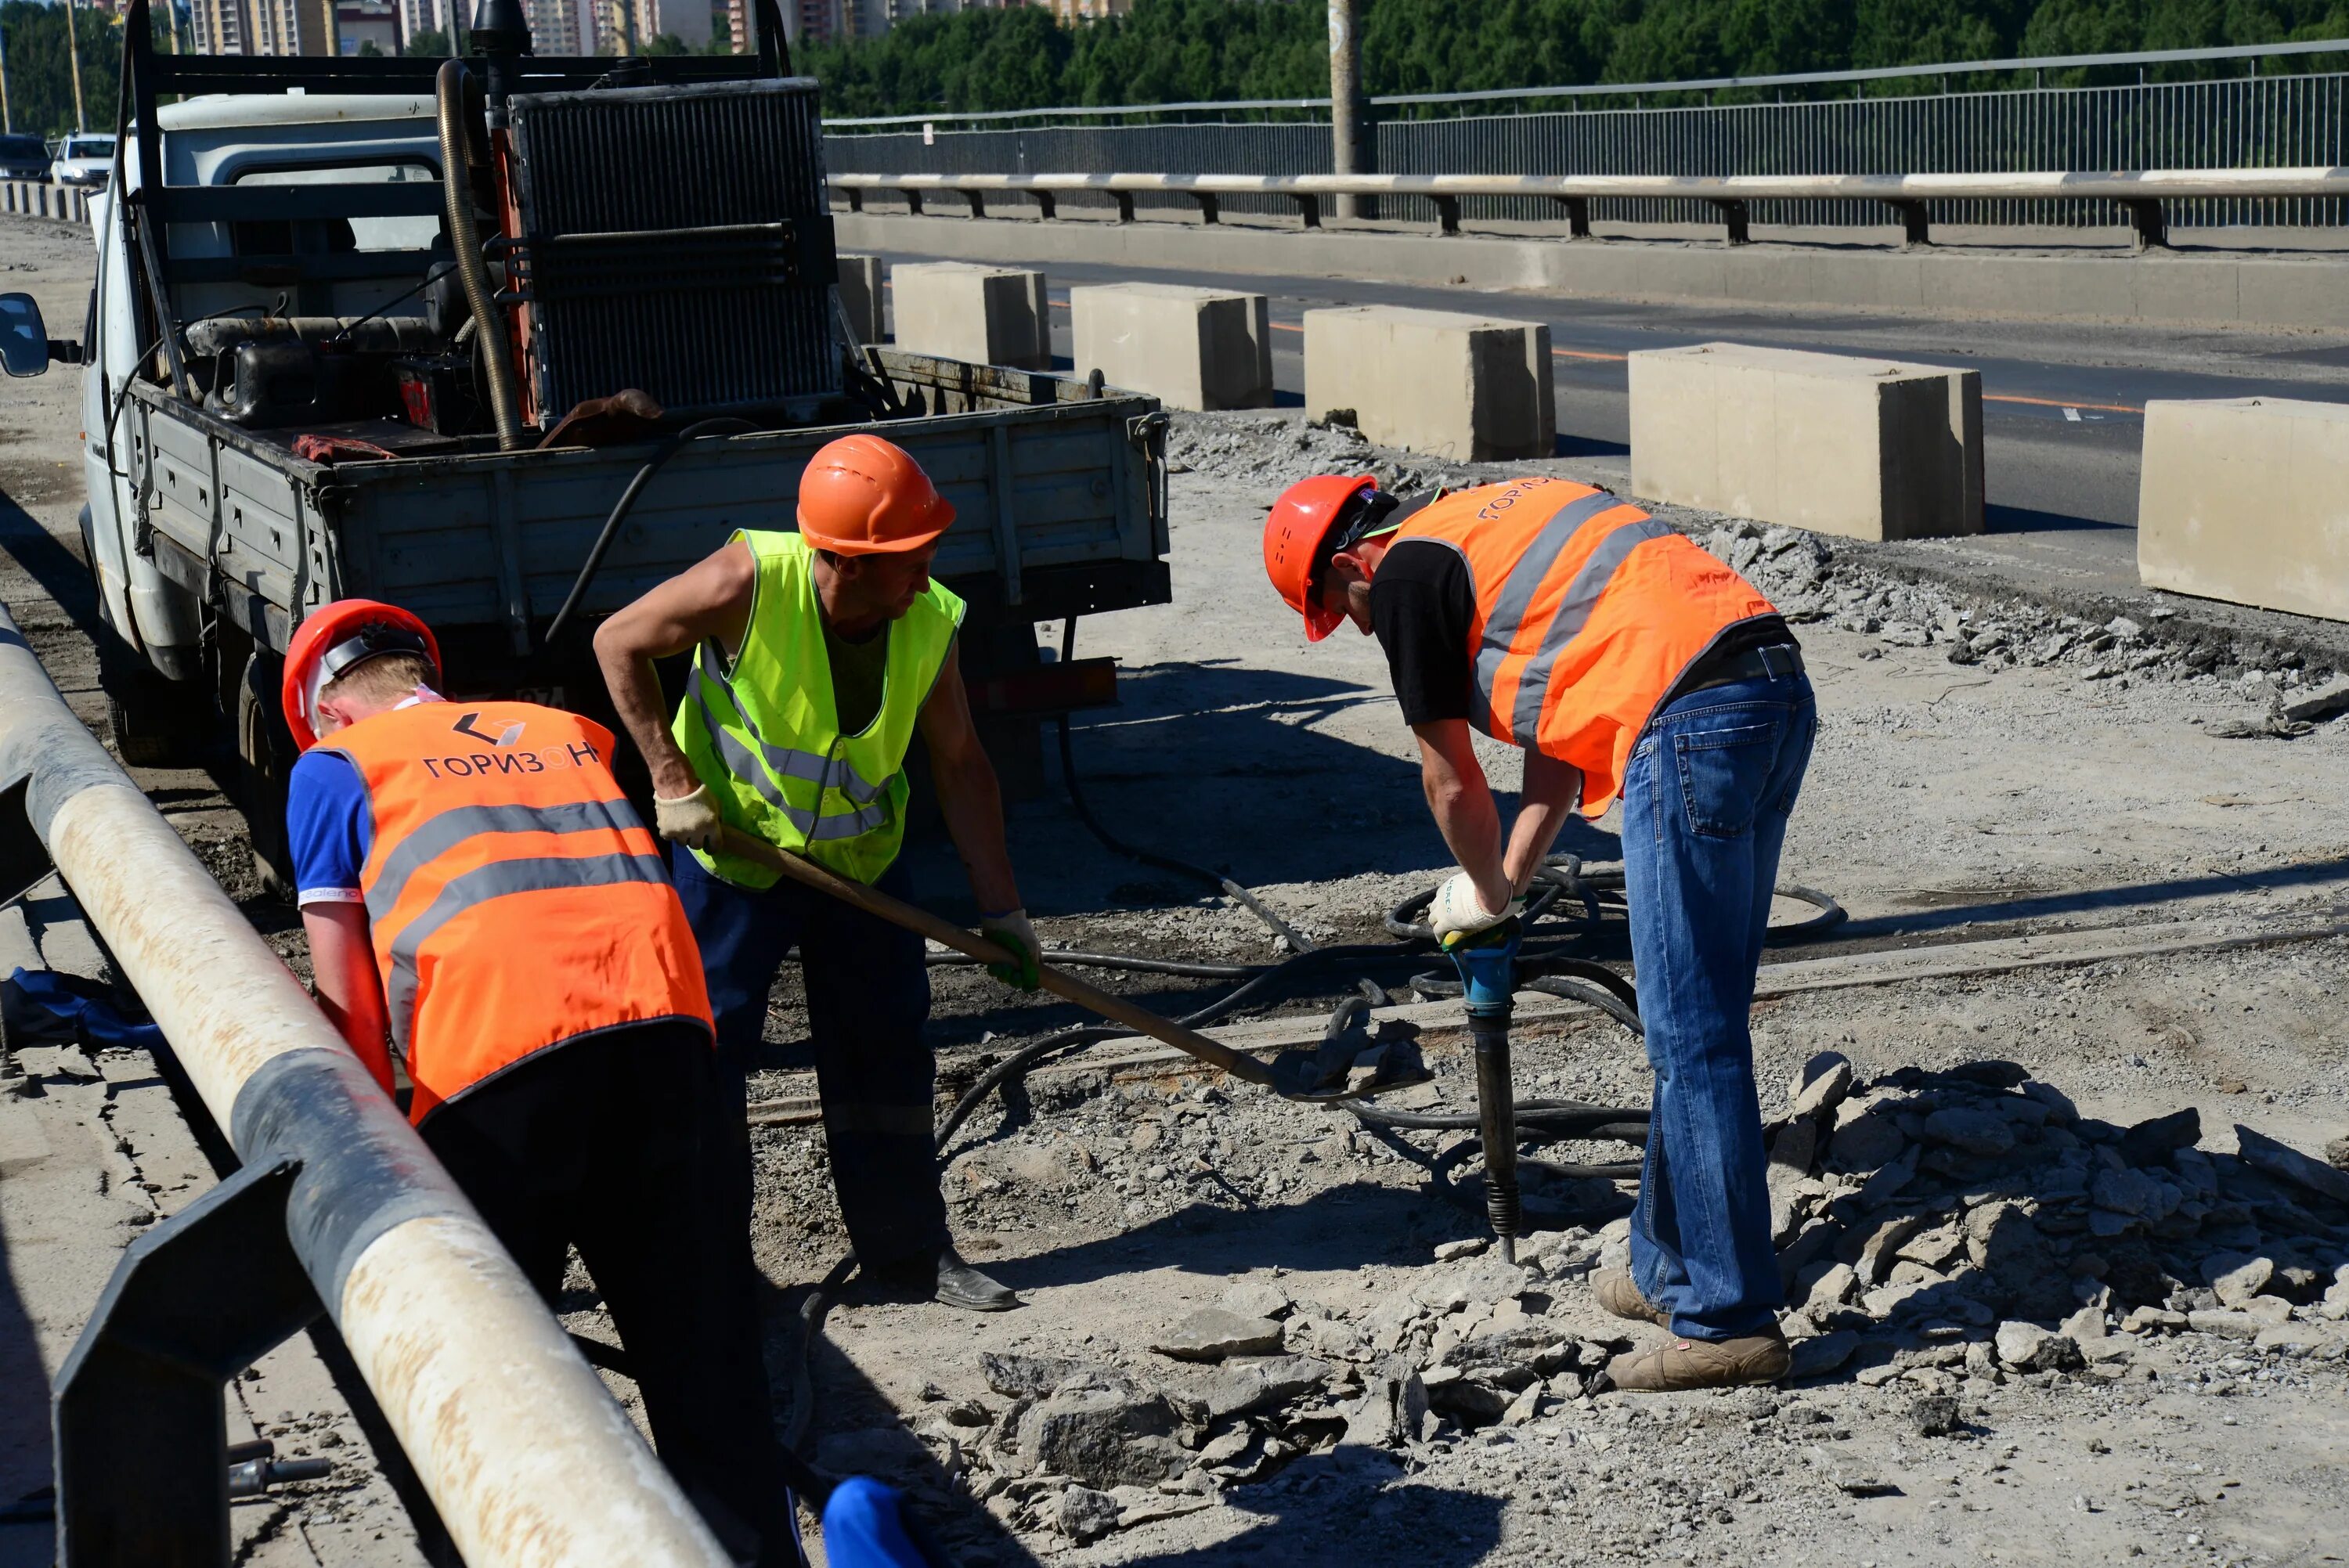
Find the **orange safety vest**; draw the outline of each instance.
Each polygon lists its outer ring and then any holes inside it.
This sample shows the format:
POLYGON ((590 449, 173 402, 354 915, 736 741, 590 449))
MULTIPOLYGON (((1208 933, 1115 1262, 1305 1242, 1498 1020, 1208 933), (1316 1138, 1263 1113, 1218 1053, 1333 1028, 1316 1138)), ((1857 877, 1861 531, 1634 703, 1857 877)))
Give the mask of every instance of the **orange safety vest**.
POLYGON ((319 748, 346 756, 361 774, 372 811, 374 835, 360 878, 393 1036, 415 1086, 410 1118, 419 1124, 432 1109, 542 1050, 609 1026, 668 1018, 713 1026, 701 958, 659 851, 611 773, 612 733, 572 714, 523 702, 436 702, 380 713, 335 733, 319 748))
POLYGON ((1496 738, 1574 764, 1584 775, 1582 810, 1599 817, 1619 793, 1625 764, 1649 717, 1683 673, 1733 624, 1775 613, 1774 606, 1732 569, 1665 524, 1606 491, 1569 481, 1537 477, 1470 489, 1436 500, 1408 519, 1394 537, 1436 541, 1455 549, 1464 560, 1476 603, 1469 636, 1480 729, 1496 738))

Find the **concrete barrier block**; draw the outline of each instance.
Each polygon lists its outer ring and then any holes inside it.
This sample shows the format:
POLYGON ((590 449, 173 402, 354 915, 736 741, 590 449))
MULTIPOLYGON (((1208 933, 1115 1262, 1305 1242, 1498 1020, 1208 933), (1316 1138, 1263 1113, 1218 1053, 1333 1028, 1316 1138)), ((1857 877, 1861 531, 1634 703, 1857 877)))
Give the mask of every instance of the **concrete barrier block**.
POLYGON ((1362 434, 1373 442, 1466 460, 1500 460, 1554 456, 1556 422, 1548 328, 1543 324, 1433 311, 1375 306, 1309 310, 1305 315, 1305 397, 1309 418, 1350 409, 1362 434))
POLYGON ((884 302, 885 267, 879 256, 843 253, 837 256, 839 294, 844 313, 860 344, 877 344, 885 338, 884 302))
POLYGON ((1052 356, 1045 276, 1041 272, 955 263, 903 263, 893 268, 890 280, 895 345, 902 349, 975 363, 1049 370, 1052 356))
POLYGON ((2349 621, 2349 405, 2261 397, 2214 400, 2154 400, 2146 405, 2137 534, 2138 571, 2145 585, 2230 603, 2349 621))
POLYGON ((1638 496, 1863 540, 1909 539, 1976 533, 1984 526, 1980 373, 1883 360, 1722 344, 1630 354, 1630 489, 1638 496))
POLYGON ((1199 411, 1270 407, 1274 397, 1267 295, 1155 284, 1127 284, 1071 288, 1071 296, 1073 370, 1081 377, 1098 368, 1109 385, 1153 395, 1170 407, 1199 411))

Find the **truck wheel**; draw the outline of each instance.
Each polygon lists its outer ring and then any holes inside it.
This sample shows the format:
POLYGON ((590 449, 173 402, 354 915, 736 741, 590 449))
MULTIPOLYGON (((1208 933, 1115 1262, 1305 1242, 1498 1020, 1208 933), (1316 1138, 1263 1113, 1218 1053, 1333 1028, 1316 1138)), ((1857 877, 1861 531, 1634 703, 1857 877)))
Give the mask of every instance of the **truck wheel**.
POLYGON ((248 659, 238 698, 237 733, 240 759, 240 805, 246 819, 255 875, 265 893, 290 904, 295 899, 295 881, 291 862, 285 816, 290 769, 298 754, 279 708, 282 660, 274 653, 256 652, 248 659))
POLYGON ((156 672, 144 657, 109 629, 98 632, 100 682, 106 696, 109 727, 120 760, 127 766, 151 768, 184 767, 198 764, 212 722, 212 704, 202 686, 171 681, 156 672))

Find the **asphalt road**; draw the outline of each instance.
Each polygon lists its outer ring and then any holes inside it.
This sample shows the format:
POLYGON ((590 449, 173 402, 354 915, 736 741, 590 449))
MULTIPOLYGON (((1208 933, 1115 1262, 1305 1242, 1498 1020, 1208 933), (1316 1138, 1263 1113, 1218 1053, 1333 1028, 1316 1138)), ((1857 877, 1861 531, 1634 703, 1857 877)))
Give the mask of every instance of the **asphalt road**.
MULTIPOLYGON (((1579 300, 1534 294, 1236 273, 1157 273, 1066 264, 1049 269, 1057 354, 1071 354, 1067 284, 1144 280, 1263 292, 1270 300, 1276 385, 1288 404, 1302 398, 1302 313, 1321 306, 1374 304, 1487 313, 1546 322, 1551 330, 1560 450, 1605 468, 1626 458, 1629 424, 1626 356, 1630 351, 1723 340, 1836 353, 1878 355, 1982 371, 1989 534, 1966 547, 2117 584, 2136 583, 2134 535, 2144 403, 2152 398, 2222 398, 2261 394, 2349 402, 2349 336, 1927 318, 1806 310, 1726 309, 1579 300)), ((890 263, 938 258, 889 253, 890 263)))

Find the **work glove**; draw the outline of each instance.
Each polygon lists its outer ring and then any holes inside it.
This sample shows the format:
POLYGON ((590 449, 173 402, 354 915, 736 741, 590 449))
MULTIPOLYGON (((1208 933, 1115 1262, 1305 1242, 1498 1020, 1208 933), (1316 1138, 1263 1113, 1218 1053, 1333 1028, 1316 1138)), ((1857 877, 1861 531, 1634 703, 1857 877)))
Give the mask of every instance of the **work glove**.
POLYGON ((675 799, 654 796, 657 830, 660 837, 705 852, 717 850, 720 841, 724 821, 707 785, 699 785, 687 796, 675 799))
POLYGON ((1003 984, 1031 993, 1040 987, 1040 941, 1023 907, 998 914, 982 915, 980 934, 1012 954, 1014 963, 988 965, 989 974, 1003 984))
POLYGON ((1448 951, 1523 913, 1524 900, 1511 899, 1497 912, 1485 910, 1473 879, 1464 870, 1448 878, 1437 890, 1429 908, 1429 923, 1441 946, 1448 951))

